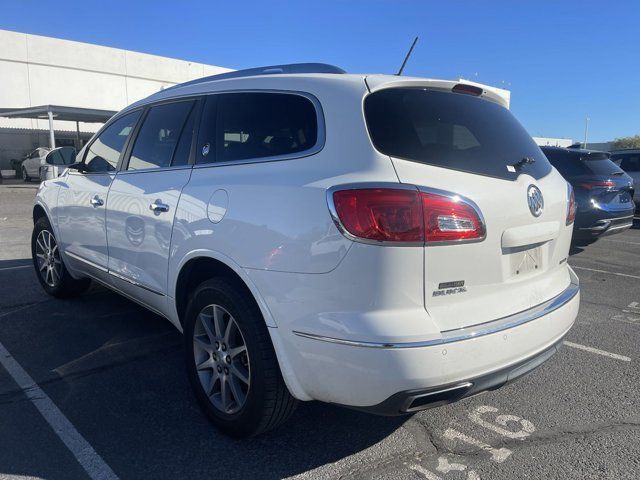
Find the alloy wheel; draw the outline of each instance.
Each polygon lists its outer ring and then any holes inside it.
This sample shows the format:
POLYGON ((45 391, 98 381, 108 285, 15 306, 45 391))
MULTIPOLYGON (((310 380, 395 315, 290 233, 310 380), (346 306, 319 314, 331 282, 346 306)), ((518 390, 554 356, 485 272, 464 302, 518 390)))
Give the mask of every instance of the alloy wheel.
POLYGON ((62 273, 62 264, 58 247, 55 238, 51 232, 47 230, 42 230, 38 235, 36 242, 36 256, 39 274, 45 283, 51 287, 56 287, 60 281, 62 273))
POLYGON ((196 320, 193 339, 194 356, 199 380, 207 396, 216 409, 227 414, 234 414, 241 410, 246 401, 250 386, 250 366, 249 357, 245 341, 239 326, 231 314, 220 305, 213 304, 205 307, 200 311, 196 320))

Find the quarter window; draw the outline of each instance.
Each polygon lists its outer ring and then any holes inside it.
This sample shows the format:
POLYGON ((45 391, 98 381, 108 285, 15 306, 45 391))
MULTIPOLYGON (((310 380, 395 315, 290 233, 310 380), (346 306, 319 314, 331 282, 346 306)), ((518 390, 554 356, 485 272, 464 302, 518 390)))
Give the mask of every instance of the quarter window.
POLYGON ((116 169, 119 157, 128 137, 136 123, 140 115, 140 111, 135 111, 116 120, 108 126, 106 128, 91 145, 85 158, 85 164, 88 171, 96 173, 112 171, 116 169))
POLYGON ((299 153, 313 148, 317 144, 318 128, 316 111, 312 102, 303 96, 292 94, 249 92, 223 94, 211 96, 207 101, 202 119, 198 144, 198 163, 238 161, 259 158, 266 158, 299 153))
POLYGON ((180 158, 175 158, 175 164, 183 165, 187 163, 190 149, 193 126, 193 122, 187 121, 193 109, 194 101, 187 102, 175 102, 152 107, 145 118, 135 141, 127 169, 134 170, 169 167, 174 159, 174 154, 178 154, 180 158))

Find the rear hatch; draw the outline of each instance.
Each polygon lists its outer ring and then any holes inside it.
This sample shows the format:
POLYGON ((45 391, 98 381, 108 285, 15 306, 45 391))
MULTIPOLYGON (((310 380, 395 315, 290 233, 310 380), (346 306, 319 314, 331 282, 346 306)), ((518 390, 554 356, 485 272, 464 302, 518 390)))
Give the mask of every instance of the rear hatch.
POLYGON ((574 152, 565 150, 566 154, 563 157, 563 150, 559 149, 544 150, 552 165, 574 186, 579 207, 582 202, 595 203, 602 208, 614 212, 620 210, 628 210, 633 208, 633 180, 620 167, 610 160, 610 154, 603 152, 581 150, 574 152))
POLYGON ((379 89, 365 99, 365 116, 372 141, 377 150, 391 158, 401 182, 451 192, 472 201, 484 217, 486 237, 481 241, 428 244, 424 248, 425 308, 442 331, 453 330, 498 319, 533 307, 561 293, 570 283, 566 262, 571 238, 571 227, 566 225, 568 189, 566 181, 554 170, 533 140, 507 109, 481 96, 413 86, 379 89), (542 195, 544 205, 541 211, 529 207, 529 198, 537 187, 542 195))

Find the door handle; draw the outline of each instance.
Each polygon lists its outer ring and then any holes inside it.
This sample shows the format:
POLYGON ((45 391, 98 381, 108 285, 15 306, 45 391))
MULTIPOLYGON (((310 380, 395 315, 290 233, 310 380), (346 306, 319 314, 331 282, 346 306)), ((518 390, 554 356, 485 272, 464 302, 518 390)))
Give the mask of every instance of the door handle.
POLYGON ((169 205, 162 203, 158 198, 154 203, 150 204, 149 208, 155 213, 168 212, 169 210, 169 205))
POLYGON ((104 201, 101 199, 100 199, 98 195, 95 195, 90 201, 91 205, 95 207, 103 206, 104 205, 104 201))

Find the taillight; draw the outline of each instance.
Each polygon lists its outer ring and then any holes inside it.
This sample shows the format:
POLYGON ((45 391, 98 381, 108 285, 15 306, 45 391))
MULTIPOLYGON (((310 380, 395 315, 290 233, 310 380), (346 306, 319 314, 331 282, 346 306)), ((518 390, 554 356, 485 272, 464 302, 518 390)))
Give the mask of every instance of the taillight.
POLYGON ((566 221, 566 225, 570 225, 574 222, 576 214, 576 210, 577 206, 576 205, 574 191, 571 185, 567 182, 568 194, 567 212, 566 221))
POLYGON ((578 183, 576 185, 586 189, 603 188, 614 188, 616 184, 611 180, 607 180, 605 181, 587 181, 578 183))
POLYGON ((347 232, 358 238, 379 241, 404 242, 421 242, 423 238, 423 230, 422 207, 417 192, 413 190, 389 189, 355 189, 337 191, 332 194, 336 212, 342 225, 347 232))
POLYGON ((484 224, 477 209, 460 196, 407 189, 381 188, 359 188, 334 191, 331 196, 332 208, 338 227, 347 234, 358 239, 375 242, 416 243, 454 242, 478 240, 483 239, 486 234, 484 224))
POLYGON ((425 243, 434 242, 472 240, 484 238, 485 234, 484 224, 475 208, 455 194, 451 196, 425 192, 421 192, 425 227, 425 243))

